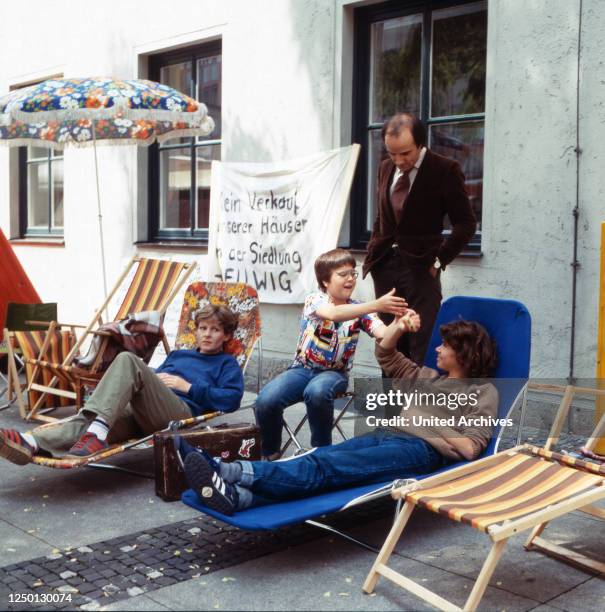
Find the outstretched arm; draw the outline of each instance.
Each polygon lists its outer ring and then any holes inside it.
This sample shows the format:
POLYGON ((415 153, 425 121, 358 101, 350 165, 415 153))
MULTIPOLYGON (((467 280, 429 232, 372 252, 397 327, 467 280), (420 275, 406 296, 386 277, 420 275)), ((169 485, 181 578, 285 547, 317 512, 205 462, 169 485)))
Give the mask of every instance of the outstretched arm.
POLYGON ((420 316, 412 310, 408 310, 407 315, 394 320, 390 325, 383 328, 384 331, 383 336, 376 344, 375 353, 377 360, 380 366, 389 377, 412 379, 419 375, 421 368, 415 363, 396 350, 396 345, 398 340, 405 331, 417 331, 420 326, 420 316))
POLYGON ((396 297, 394 288, 386 294, 377 299, 363 303, 355 304, 347 304, 337 305, 329 303, 320 305, 315 312, 319 317, 336 322, 348 321, 367 314, 377 312, 388 313, 397 316, 402 316, 406 311, 407 303, 404 298, 396 297))
POLYGON ((380 341, 380 346, 385 349, 390 349, 395 348, 400 337, 406 332, 415 332, 419 330, 421 325, 420 316, 414 311, 409 308, 404 316, 396 317, 384 331, 382 339, 380 341))

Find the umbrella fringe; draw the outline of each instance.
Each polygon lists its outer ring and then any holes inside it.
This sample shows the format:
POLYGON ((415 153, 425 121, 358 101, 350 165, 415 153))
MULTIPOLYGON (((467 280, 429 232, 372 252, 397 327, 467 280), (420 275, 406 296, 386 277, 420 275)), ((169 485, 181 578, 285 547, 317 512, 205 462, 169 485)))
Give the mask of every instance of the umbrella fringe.
MULTIPOLYGON (((206 136, 208 132, 202 131, 198 128, 190 128, 171 132, 163 136, 154 136, 144 139, 107 139, 97 138, 96 142, 97 146, 148 146, 154 143, 156 140, 161 143, 168 140, 184 137, 206 136)), ((28 138, 17 138, 8 140, 0 139, 0 146, 16 147, 19 146, 33 146, 51 149, 62 149, 66 147, 85 148, 94 146, 94 142, 92 138, 85 141, 76 141, 72 139, 62 142, 28 138)))
POLYGON ((200 102, 198 110, 192 112, 157 109, 133 109, 117 104, 110 108, 92 108, 58 109, 43 111, 36 111, 28 112, 16 109, 11 109, 9 104, 0 115, 0 125, 8 125, 15 120, 34 125, 50 121, 63 122, 67 121, 109 119, 114 119, 118 118, 135 120, 167 121, 172 123, 179 122, 184 122, 190 125, 207 125, 211 120, 207 113, 207 107, 200 102))

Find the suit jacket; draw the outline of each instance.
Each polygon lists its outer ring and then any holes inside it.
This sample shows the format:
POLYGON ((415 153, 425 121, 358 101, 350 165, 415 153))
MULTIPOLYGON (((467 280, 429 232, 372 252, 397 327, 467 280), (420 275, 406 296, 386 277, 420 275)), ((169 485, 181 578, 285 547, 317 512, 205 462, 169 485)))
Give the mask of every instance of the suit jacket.
POLYGON ((397 241, 403 264, 415 267, 430 267, 438 256, 443 268, 456 257, 474 234, 476 227, 476 220, 465 189, 464 176, 457 162, 427 150, 404 205, 398 225, 390 201, 390 186, 395 169, 393 162, 388 158, 381 163, 378 174, 378 211, 363 266, 363 277, 390 251, 393 243, 397 241), (447 213, 452 225, 452 232, 445 241, 442 236, 444 218, 447 213))

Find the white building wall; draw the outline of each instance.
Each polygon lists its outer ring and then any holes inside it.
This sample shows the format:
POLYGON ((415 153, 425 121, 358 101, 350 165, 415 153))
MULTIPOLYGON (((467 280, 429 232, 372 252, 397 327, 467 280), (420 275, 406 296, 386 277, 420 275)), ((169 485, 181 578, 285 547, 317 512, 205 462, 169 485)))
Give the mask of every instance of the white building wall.
MULTIPOLYGON (((341 0, 204 0, 188 5, 186 15, 156 0, 126 0, 103 6, 87 4, 84 16, 81 2, 63 0, 50 4, 36 0, 23 5, 3 4, 0 8, 0 22, 24 25, 5 29, 0 43, 0 89, 62 72, 66 76, 107 75, 145 77, 144 54, 220 37, 223 45, 223 160, 264 161, 295 157, 349 143, 351 118, 352 10, 358 3, 341 0)), ((534 319, 532 373, 542 376, 567 375, 570 332, 573 217, 576 190, 575 123, 579 2, 489 0, 489 18, 484 203, 483 257, 479 260, 459 259, 443 275, 444 295, 465 294, 515 298, 527 304, 534 319)), ((580 87, 581 123, 580 208, 576 375, 593 376, 596 345, 599 225, 604 216, 602 173, 599 164, 604 132, 603 6, 601 0, 584 0, 580 87)), ((84 321, 102 300, 93 154, 89 149, 65 151, 65 248, 14 244, 16 252, 44 301, 58 301, 62 320, 84 321)), ((133 252, 197 260, 203 273, 205 251, 133 247, 145 226, 146 172, 144 149, 100 147, 99 162, 108 276, 111 285, 133 252)), ((295 343, 300 306, 263 305, 264 346, 270 356, 290 357, 295 343)), ((0 147, 0 226, 7 235, 16 236, 15 185, 10 183, 9 151, 0 147)), ((363 338, 356 361, 359 371, 374 367, 371 343, 363 338)), ((365 280, 358 289, 358 298, 371 297, 371 284, 365 280)), ((181 306, 174 304, 173 317, 181 306)))

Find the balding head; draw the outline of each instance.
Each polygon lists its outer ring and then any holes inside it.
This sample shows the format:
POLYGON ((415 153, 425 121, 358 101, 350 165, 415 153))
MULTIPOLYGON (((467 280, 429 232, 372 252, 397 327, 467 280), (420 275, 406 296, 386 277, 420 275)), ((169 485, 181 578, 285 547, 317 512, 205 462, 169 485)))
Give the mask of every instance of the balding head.
POLYGON ((386 121, 382 129, 382 135, 386 151, 394 165, 402 172, 407 172, 415 165, 419 158, 421 150, 426 141, 426 131, 423 124, 416 116, 406 113, 399 113, 386 121))
POLYGON ((399 136, 403 130, 409 130, 417 147, 426 146, 427 135, 425 126, 417 116, 410 113, 397 113, 384 122, 381 132, 383 142, 387 136, 399 136))

